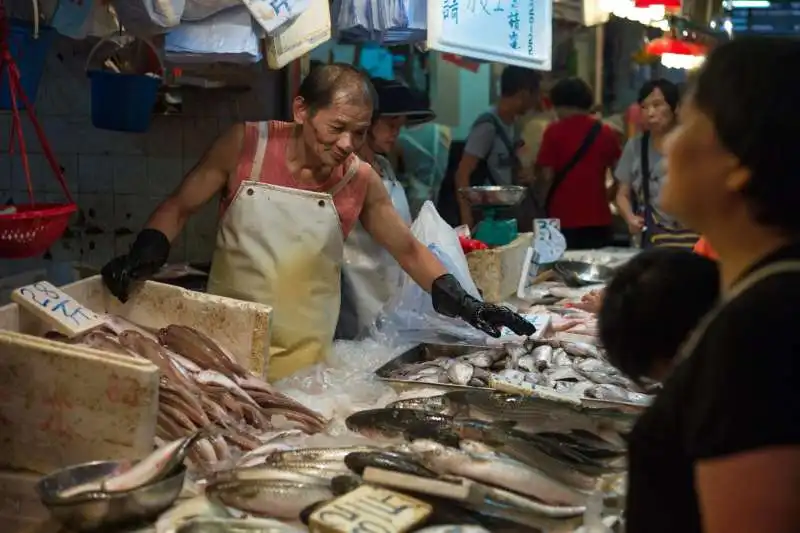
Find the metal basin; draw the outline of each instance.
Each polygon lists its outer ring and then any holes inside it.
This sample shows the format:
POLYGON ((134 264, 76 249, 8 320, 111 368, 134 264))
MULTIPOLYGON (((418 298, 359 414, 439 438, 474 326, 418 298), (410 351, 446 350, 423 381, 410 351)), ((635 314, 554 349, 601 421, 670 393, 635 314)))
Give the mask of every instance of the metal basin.
POLYGON ((517 204, 524 198, 527 191, 526 187, 508 185, 510 186, 480 186, 460 188, 459 193, 473 206, 512 206, 517 204))
POLYGON ((61 491, 101 477, 128 469, 135 462, 129 461, 97 461, 64 468, 44 477, 37 483, 36 490, 43 504, 50 512, 53 518, 72 531, 92 531, 103 530, 154 519, 173 504, 182 491, 186 470, 184 466, 179 467, 174 474, 158 482, 124 492, 106 493, 92 493, 67 499, 58 496, 61 491))
POLYGON ((608 266, 592 263, 580 261, 557 261, 553 267, 557 274, 561 276, 568 285, 575 286, 581 286, 606 283, 613 277, 614 270, 608 266))

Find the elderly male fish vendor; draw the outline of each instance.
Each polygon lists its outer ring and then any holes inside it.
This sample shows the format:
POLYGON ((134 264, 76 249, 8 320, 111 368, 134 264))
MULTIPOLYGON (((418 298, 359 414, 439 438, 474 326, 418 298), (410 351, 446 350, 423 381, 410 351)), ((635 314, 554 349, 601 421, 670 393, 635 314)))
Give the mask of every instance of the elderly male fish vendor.
POLYGON ((486 304, 469 296, 429 249, 416 240, 395 209, 377 171, 354 155, 364 142, 371 122, 373 105, 369 80, 351 65, 333 64, 313 69, 304 80, 293 103, 293 123, 271 121, 236 125, 224 132, 171 196, 161 203, 137 237, 128 254, 113 259, 102 269, 103 279, 113 294, 125 301, 132 281, 152 276, 167 260, 171 241, 180 233, 189 217, 218 193, 222 194, 220 222, 208 285, 210 293, 271 305, 274 309, 270 367, 270 380, 279 379, 324 359, 331 347, 340 306, 340 277, 344 239, 358 220, 375 241, 388 250, 406 272, 422 287, 431 292, 434 308, 443 315, 458 317, 496 337, 504 325, 519 335, 531 335, 535 328, 508 308, 486 304))

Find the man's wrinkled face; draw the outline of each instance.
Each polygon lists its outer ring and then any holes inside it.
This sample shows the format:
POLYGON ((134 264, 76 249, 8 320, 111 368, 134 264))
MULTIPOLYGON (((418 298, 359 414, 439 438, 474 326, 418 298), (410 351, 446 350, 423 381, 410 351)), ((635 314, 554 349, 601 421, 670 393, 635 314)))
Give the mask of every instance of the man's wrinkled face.
POLYGON ((387 154, 391 152, 395 145, 402 127, 406 124, 407 120, 405 116, 382 116, 377 119, 371 128, 370 137, 370 146, 374 152, 381 154, 387 154))
POLYGON ((325 166, 336 166, 340 165, 353 153, 360 149, 365 141, 370 126, 372 106, 362 99, 354 98, 344 91, 336 95, 329 106, 315 110, 310 109, 300 97, 296 98, 293 105, 294 117, 295 122, 302 125, 302 134, 307 149, 325 166))

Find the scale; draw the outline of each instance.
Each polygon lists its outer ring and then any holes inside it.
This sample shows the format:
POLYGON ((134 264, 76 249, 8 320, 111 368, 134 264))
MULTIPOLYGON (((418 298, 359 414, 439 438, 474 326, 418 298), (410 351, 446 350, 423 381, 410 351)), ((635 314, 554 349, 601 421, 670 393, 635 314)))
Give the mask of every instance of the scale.
POLYGON ((473 233, 474 238, 490 246, 504 246, 514 241, 519 234, 516 218, 507 219, 501 218, 503 211, 520 203, 527 193, 527 187, 510 185, 508 186, 480 186, 468 187, 459 189, 459 193, 467 200, 472 207, 480 210, 483 214, 483 218, 478 224, 473 233))

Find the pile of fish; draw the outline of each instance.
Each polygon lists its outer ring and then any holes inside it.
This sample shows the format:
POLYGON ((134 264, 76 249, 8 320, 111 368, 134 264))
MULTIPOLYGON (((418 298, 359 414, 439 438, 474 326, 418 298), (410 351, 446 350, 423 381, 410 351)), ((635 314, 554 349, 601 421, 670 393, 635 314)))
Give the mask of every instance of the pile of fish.
POLYGON ((435 513, 425 525, 454 524, 481 526, 491 531, 523 531, 532 528, 552 530, 579 525, 587 500, 605 476, 618 476, 624 467, 624 443, 615 431, 595 433, 581 429, 554 431, 528 427, 512 419, 528 420, 526 413, 537 413, 545 407, 528 397, 476 390, 451 392, 441 397, 418 402, 416 408, 391 407, 357 412, 346 419, 347 428, 368 438, 370 444, 337 448, 312 448, 275 451, 243 466, 216 472, 205 478, 205 494, 211 500, 255 516, 285 520, 307 519, 311 510, 366 483, 401 491, 432 504, 435 513), (425 492, 424 479, 470 484, 470 496, 466 498, 448 497, 425 492), (364 477, 375 469, 403 474, 419 481, 414 491, 399 488, 386 481, 364 477), (488 421, 470 417, 473 408, 476 415, 511 415, 507 418, 488 421), (509 402, 504 410, 496 410, 496 404, 504 399, 509 402))
POLYGON ((565 341, 557 339, 545 339, 541 341, 530 341, 523 344, 507 344, 501 348, 480 349, 454 358, 443 356, 424 361, 401 364, 384 377, 391 379, 421 383, 467 386, 483 388, 494 387, 499 383, 541 392, 552 392, 566 397, 585 398, 641 405, 648 405, 652 398, 618 370, 607 362, 601 349, 590 343, 565 341))
MULTIPOLYGON (((235 360, 234 356, 212 339, 193 328, 179 325, 170 325, 157 332, 153 332, 119 317, 109 317, 107 325, 67 342, 79 343, 124 356, 149 360, 160 369, 159 406, 157 436, 164 441, 171 441, 191 434, 200 429, 218 428, 223 431, 213 432, 197 443, 193 450, 192 461, 205 468, 233 458, 232 445, 244 452, 254 450, 261 446, 259 435, 273 428, 274 417, 283 418, 292 425, 309 434, 321 431, 328 423, 322 416, 276 390, 269 384, 253 376, 235 360)), ((50 338, 62 338, 51 333, 50 338)))

